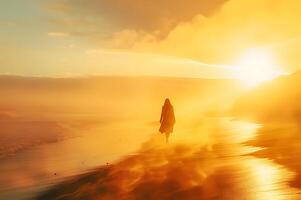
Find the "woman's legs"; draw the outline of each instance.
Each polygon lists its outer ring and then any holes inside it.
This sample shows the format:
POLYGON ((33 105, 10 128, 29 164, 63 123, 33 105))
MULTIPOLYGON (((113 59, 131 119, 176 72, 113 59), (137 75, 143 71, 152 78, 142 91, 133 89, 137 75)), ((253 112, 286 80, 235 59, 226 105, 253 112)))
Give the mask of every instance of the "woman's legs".
POLYGON ((165 134, 166 138, 166 144, 168 144, 170 133, 166 132, 165 134))

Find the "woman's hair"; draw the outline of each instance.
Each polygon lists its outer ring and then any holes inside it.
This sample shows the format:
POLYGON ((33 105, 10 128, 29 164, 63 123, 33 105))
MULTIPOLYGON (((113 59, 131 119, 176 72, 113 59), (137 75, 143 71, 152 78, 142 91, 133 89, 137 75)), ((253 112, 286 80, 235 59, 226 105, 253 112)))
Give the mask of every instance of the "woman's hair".
POLYGON ((164 106, 171 106, 171 104, 169 98, 166 98, 164 104, 164 106))

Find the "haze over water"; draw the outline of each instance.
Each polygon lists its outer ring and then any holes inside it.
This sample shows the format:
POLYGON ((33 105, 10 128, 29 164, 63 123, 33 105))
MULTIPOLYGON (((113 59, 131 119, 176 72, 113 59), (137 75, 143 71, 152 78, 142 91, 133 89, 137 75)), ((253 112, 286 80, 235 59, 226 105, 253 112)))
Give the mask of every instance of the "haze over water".
POLYGON ((68 199, 85 198, 138 199, 175 199, 242 199, 299 199, 299 189, 292 187, 288 184, 294 179, 295 173, 290 169, 263 156, 254 155, 263 148, 253 146, 248 142, 256 139, 258 130, 265 125, 227 117, 229 107, 244 90, 237 86, 237 82, 221 80, 177 79, 169 78, 115 78, 103 77, 88 79, 33 79, 14 77, 3 77, 2 81, 14 81, 15 84, 2 85, 1 91, 9 96, 9 88, 18 91, 29 100, 24 105, 20 104, 20 99, 2 100, 2 104, 12 108, 18 106, 18 110, 3 111, 1 127, 13 136, 13 141, 9 136, 1 137, 6 146, 1 155, 0 168, 3 173, 0 180, 1 199, 54 199, 66 194, 68 199), (170 139, 170 144, 165 144, 164 136, 158 132, 160 110, 164 99, 164 95, 168 93, 175 108, 176 120, 175 130, 170 139), (77 103, 93 99, 89 107, 83 107, 81 103, 69 104, 74 95, 77 103), (70 106, 64 112, 50 111, 67 104, 70 106), (112 107, 97 107, 97 101, 103 101, 112 107), (223 106, 217 107, 214 101, 223 98, 223 106), (51 86, 53 93, 41 93, 36 91, 49 91, 51 86), (132 92, 141 91, 135 98, 132 92), (14 130, 6 126, 13 123, 14 130), (40 107, 34 106, 38 99, 40 107), (122 85, 124 90, 115 89, 122 85), (72 94, 64 91, 73 90, 72 94), (22 94, 21 91, 31 91, 22 94), (58 96, 62 98, 49 98, 58 96), (116 85, 111 85, 113 80, 116 85))

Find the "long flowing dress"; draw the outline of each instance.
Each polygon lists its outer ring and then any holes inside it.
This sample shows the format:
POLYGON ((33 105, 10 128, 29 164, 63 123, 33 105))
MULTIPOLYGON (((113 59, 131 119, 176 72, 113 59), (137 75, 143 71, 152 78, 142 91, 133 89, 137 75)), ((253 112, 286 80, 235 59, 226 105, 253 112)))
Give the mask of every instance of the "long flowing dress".
POLYGON ((159 131, 162 133, 172 133, 175 121, 174 110, 172 105, 167 105, 169 106, 164 106, 162 107, 161 118, 160 120, 161 124, 159 131))

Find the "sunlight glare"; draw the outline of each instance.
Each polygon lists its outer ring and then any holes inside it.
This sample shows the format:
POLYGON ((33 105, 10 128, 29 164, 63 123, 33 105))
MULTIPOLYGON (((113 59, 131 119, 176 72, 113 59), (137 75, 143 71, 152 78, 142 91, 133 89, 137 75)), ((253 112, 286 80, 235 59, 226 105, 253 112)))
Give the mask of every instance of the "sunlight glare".
POLYGON ((269 52, 262 48, 252 48, 254 49, 250 49, 241 55, 237 65, 239 66, 238 75, 237 75, 239 79, 243 80, 246 84, 250 86, 254 86, 260 83, 271 80, 283 74, 283 72, 279 69, 277 67, 275 60, 269 52))

